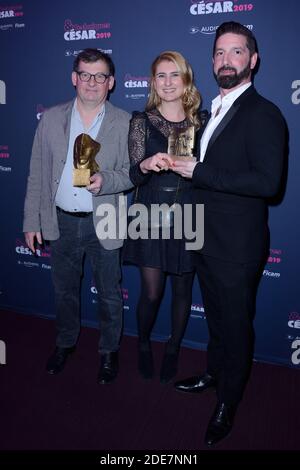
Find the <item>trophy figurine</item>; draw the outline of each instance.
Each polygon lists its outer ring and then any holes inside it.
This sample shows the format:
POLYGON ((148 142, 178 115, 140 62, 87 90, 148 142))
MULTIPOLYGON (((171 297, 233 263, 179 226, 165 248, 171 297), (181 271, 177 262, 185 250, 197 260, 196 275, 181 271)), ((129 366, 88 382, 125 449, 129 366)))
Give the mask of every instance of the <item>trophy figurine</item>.
POLYGON ((173 156, 173 160, 183 159, 186 160, 194 161, 197 159, 193 156, 193 152, 195 140, 195 129, 193 125, 184 129, 173 128, 170 133, 168 140, 168 151, 167 153, 173 156))
POLYGON ((99 167, 95 160, 96 155, 100 149, 100 144, 94 140, 87 134, 81 133, 83 134, 78 135, 74 142, 73 165, 74 163, 73 176, 73 186, 80 187, 86 186, 90 184, 90 177, 99 170, 99 167))

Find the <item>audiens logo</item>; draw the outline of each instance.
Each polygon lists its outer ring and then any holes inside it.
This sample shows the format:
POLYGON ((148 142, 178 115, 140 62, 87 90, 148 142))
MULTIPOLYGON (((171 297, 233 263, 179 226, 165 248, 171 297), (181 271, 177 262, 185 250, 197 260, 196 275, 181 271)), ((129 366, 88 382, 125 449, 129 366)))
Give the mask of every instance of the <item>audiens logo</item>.
POLYGON ((0 80, 0 104, 6 104, 6 85, 4 81, 0 80))
MULTIPOLYGON (((189 32, 194 35, 198 33, 200 33, 206 35, 210 35, 215 34, 216 30, 219 27, 216 25, 205 25, 207 26, 203 26, 199 27, 195 26, 190 27, 189 32)), ((243 25, 248 28, 248 29, 252 31, 253 29, 253 24, 245 25, 247 24, 243 25)))
POLYGON ((210 1, 206 0, 198 2, 194 0, 191 0, 192 5, 190 7, 190 13, 193 15, 198 15, 217 14, 241 12, 251 11, 254 7, 252 3, 243 3, 239 5, 231 1, 210 1))
POLYGON ((292 93, 291 97, 291 100, 293 104, 298 105, 300 102, 300 80, 294 80, 292 83, 291 88, 296 90, 292 93))
POLYGON ((296 350, 292 353, 291 358, 291 362, 295 365, 299 365, 300 363, 300 339, 298 338, 294 340, 291 345, 291 349, 296 350))
MULTIPOLYGON (((68 57, 76 57, 81 51, 82 53, 82 49, 80 50, 66 50, 65 52, 65 56, 68 57)), ((96 48, 100 51, 106 53, 104 54, 112 55, 112 49, 108 49, 96 48)))
POLYGON ((214 25, 215 26, 204 26, 200 27, 194 26, 189 29, 190 34, 195 34, 199 33, 209 35, 214 34, 218 26, 214 25))

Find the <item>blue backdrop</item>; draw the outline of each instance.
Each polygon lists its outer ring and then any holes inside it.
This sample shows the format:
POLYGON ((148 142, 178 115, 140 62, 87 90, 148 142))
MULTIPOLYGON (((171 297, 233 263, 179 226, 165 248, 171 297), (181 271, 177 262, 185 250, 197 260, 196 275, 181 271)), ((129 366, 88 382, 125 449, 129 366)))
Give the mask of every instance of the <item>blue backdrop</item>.
MULTIPOLYGON (((116 88, 111 97, 111 102, 129 111, 143 109, 147 98, 150 65, 156 55, 167 49, 178 50, 191 62, 206 109, 217 93, 217 87, 212 75, 211 56, 215 30, 221 22, 231 20, 239 21, 252 29, 258 41, 261 63, 255 82, 258 91, 279 106, 287 120, 290 136, 289 168, 286 191, 283 202, 270 208, 271 245, 270 256, 264 271, 257 300, 255 357, 259 360, 300 367, 300 315, 298 266, 300 261, 298 245, 300 232, 298 187, 300 163, 297 159, 300 146, 299 118, 300 100, 300 78, 298 46, 300 42, 299 22, 300 4, 298 0, 287 0, 283 3, 270 0, 195 1, 187 0, 154 0, 148 1, 130 0, 75 2, 68 0, 62 2, 26 0, 21 3, 0 3, 0 33, 1 55, 0 78, 0 176, 1 232, 0 255, 1 264, 0 285, 0 307, 49 317, 53 316, 53 304, 51 280, 50 253, 46 246, 35 257, 26 246, 22 232, 23 206, 33 135, 44 109, 72 98, 75 94, 71 82, 72 62, 79 51, 87 47, 96 47, 112 55, 116 68, 116 88)), ((191 314, 184 342, 191 347, 206 348, 207 330, 199 287, 195 281, 191 314)), ((139 289, 139 277, 136 267, 124 267, 123 281, 125 333, 136 334, 135 310, 139 289)), ((83 286, 82 317, 85 324, 96 327, 96 297, 90 270, 87 264, 83 286)), ((169 333, 169 315, 170 291, 168 286, 153 333, 156 339, 166 339, 169 333)))

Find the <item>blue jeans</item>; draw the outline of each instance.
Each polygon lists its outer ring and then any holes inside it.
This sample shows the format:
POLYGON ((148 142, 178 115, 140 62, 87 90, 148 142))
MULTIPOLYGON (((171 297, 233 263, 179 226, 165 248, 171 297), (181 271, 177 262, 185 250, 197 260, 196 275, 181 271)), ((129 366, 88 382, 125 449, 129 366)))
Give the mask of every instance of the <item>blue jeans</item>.
POLYGON ((55 297, 57 334, 56 345, 63 348, 75 346, 80 332, 80 292, 84 258, 86 254, 91 263, 95 283, 98 293, 100 336, 99 343, 99 353, 118 351, 122 327, 123 304, 120 284, 121 280, 120 249, 108 250, 104 249, 96 236, 92 214, 85 217, 78 217, 59 211, 58 220, 60 235, 59 239, 51 242, 52 275, 55 297))

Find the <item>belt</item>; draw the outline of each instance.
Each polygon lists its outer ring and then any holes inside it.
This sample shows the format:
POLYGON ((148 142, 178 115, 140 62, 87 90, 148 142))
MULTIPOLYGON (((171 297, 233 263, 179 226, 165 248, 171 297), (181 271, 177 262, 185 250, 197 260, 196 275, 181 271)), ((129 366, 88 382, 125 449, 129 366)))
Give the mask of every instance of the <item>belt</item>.
POLYGON ((76 217, 80 217, 82 218, 90 216, 93 212, 92 211, 88 212, 79 212, 81 211, 72 212, 66 211, 57 206, 56 207, 56 208, 59 213, 63 213, 68 215, 76 217))
POLYGON ((179 187, 160 186, 151 186, 151 189, 158 191, 173 192, 178 191, 176 192, 184 190, 191 189, 190 187, 186 188, 182 187, 177 188, 179 187))

